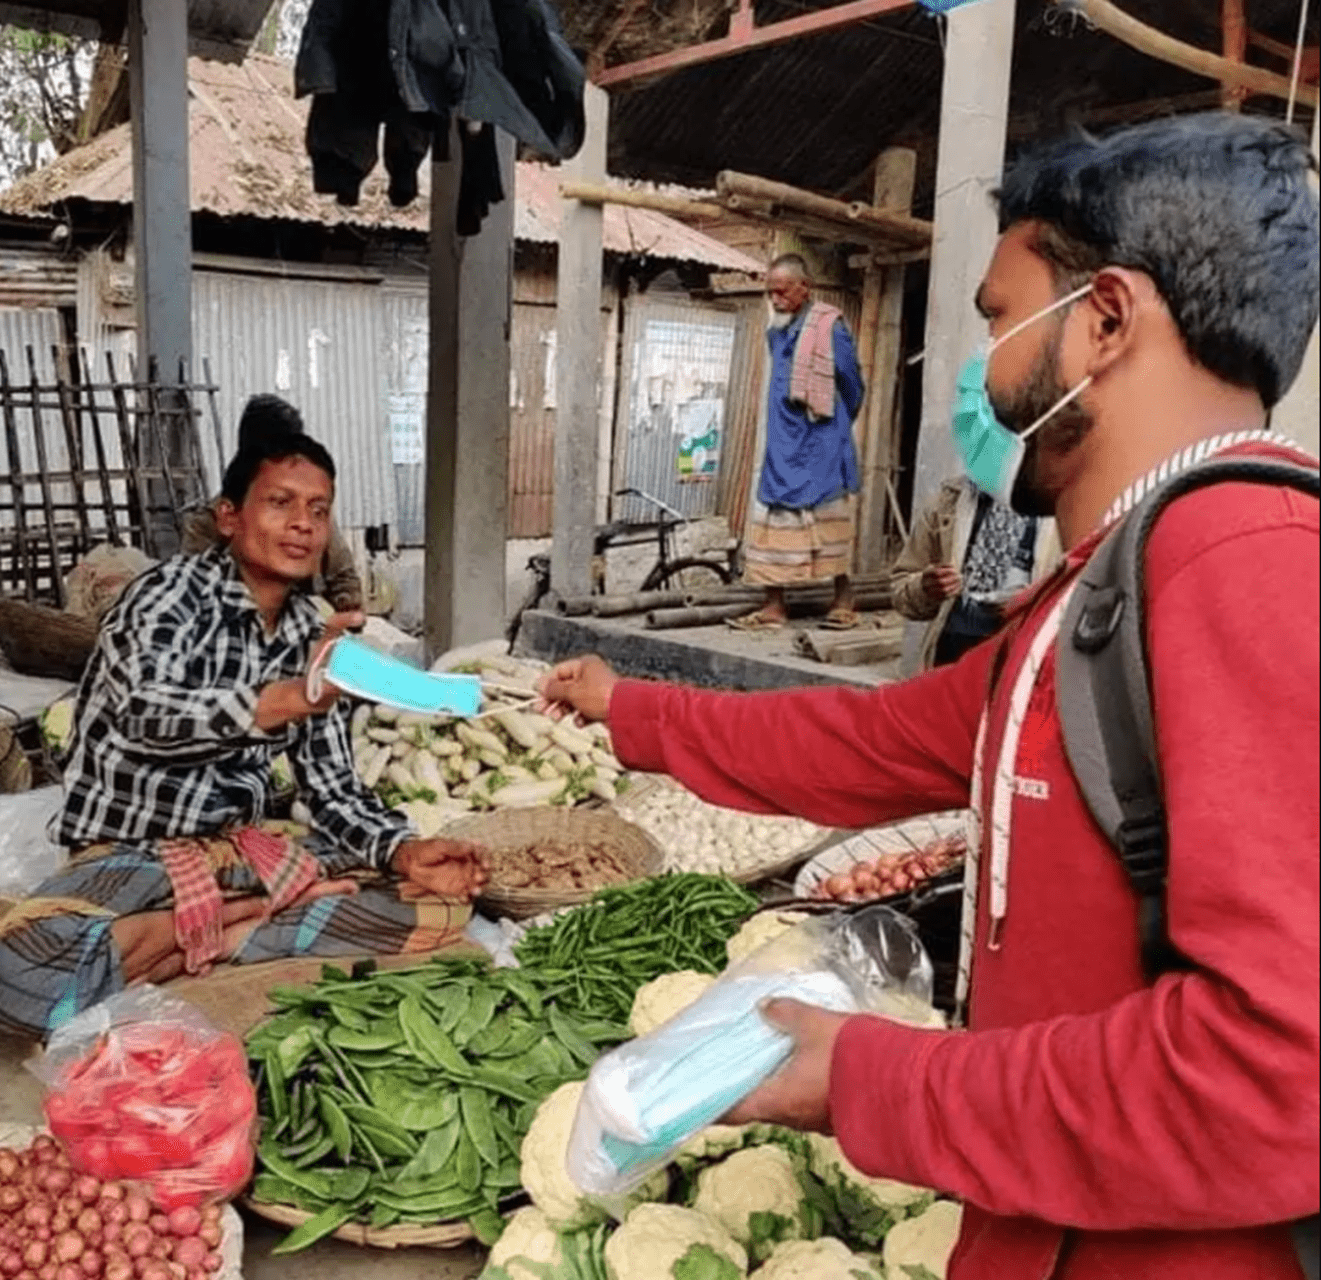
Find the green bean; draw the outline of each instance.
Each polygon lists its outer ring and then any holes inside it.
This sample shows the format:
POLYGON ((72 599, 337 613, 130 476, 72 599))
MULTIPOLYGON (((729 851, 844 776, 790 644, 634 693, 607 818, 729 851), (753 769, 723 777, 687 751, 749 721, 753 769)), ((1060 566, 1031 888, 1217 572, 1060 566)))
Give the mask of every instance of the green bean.
POLYGON ((331 1234, 351 1218, 353 1213, 352 1208, 344 1205, 332 1205, 301 1224, 272 1249, 272 1256, 285 1255, 300 1251, 326 1236, 331 1234))

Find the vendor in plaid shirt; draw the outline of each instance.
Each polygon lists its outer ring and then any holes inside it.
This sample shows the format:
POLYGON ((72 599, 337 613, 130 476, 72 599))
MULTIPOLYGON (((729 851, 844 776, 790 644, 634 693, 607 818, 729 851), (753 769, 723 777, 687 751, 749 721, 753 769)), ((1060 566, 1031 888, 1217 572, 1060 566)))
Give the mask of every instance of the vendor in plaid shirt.
POLYGON ((251 433, 227 470, 216 520, 226 544, 199 555, 176 557, 137 578, 105 620, 79 694, 58 839, 71 850, 68 865, 0 919, 0 1028, 42 1036, 73 1014, 136 981, 159 982, 227 960, 244 963, 300 955, 338 956, 434 950, 455 938, 468 917, 466 904, 486 880, 480 852, 468 843, 418 839, 404 816, 387 808, 355 778, 346 705, 331 686, 316 704, 306 698, 304 676, 316 645, 363 620, 359 614, 336 614, 325 627, 312 601, 296 587, 320 565, 330 533, 335 467, 322 444, 274 425, 270 432, 251 433), (271 761, 286 752, 314 821, 311 830, 265 821, 272 784, 271 761))

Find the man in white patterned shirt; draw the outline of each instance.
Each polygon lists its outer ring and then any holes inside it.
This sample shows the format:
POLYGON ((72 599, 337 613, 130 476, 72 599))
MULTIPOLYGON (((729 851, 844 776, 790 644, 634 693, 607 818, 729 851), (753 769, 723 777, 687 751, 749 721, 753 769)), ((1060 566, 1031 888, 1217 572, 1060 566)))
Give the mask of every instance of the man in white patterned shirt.
POLYGON ((41 1035, 75 1012, 135 981, 160 981, 225 960, 245 962, 299 954, 335 956, 435 949, 456 934, 485 875, 479 852, 467 843, 417 839, 407 819, 383 805, 355 776, 344 702, 331 687, 315 705, 306 698, 304 676, 315 646, 361 618, 338 613, 324 630, 314 603, 297 589, 321 561, 329 535, 335 471, 327 450, 306 435, 273 431, 245 444, 228 468, 217 516, 225 546, 158 565, 137 579, 106 618, 80 690, 57 839, 70 850, 70 864, 0 920, 0 1026, 41 1035), (310 832, 293 832, 266 822, 274 757, 286 752, 313 820, 310 832))

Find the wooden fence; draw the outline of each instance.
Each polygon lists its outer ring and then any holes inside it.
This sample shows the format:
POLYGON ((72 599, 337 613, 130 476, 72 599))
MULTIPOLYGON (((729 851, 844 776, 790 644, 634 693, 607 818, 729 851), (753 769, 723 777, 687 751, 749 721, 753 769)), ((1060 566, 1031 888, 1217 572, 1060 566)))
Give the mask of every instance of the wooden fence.
POLYGON ((98 380, 87 352, 53 348, 51 371, 40 371, 34 348, 26 347, 26 377, 12 368, 0 349, 0 425, 4 431, 6 471, 0 463, 0 593, 63 607, 64 577, 81 556, 97 544, 133 545, 157 559, 177 549, 185 510, 210 498, 218 490, 219 478, 205 475, 199 437, 200 399, 208 401, 212 426, 220 439, 214 387, 204 363, 205 383, 192 384, 181 366, 178 383, 162 383, 154 359, 143 381, 132 366, 123 378, 111 353, 106 351, 104 377, 98 380))

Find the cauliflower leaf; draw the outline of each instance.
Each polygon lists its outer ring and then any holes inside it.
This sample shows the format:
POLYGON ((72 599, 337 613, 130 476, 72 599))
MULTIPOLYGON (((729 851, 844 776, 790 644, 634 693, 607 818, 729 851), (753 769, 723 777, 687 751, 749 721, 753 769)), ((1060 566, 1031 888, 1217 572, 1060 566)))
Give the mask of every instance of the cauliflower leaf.
POLYGON ((673 1280, 743 1280, 743 1274, 729 1258, 705 1244, 694 1244, 672 1267, 673 1280))

